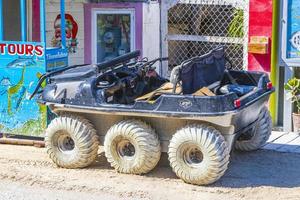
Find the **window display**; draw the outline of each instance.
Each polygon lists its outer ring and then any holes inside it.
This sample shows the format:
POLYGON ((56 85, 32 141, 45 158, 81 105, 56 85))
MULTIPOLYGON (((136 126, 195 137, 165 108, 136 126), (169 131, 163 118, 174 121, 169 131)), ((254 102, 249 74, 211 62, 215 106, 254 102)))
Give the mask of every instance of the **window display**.
POLYGON ((132 21, 132 17, 131 13, 103 13, 99 12, 101 13, 97 13, 96 22, 97 42, 96 61, 97 63, 105 61, 111 59, 129 52, 132 50, 132 21))

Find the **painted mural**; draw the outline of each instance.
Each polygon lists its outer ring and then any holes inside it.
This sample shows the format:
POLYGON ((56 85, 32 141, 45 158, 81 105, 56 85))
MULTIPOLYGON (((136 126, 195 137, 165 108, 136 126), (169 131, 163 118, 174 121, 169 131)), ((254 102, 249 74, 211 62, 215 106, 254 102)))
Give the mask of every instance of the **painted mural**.
POLYGON ((300 7, 300 1, 298 0, 291 0, 289 1, 288 2, 288 11, 289 9, 288 16, 288 40, 289 42, 287 46, 287 58, 300 58, 300 11, 299 13, 300 7))
POLYGON ((46 126, 46 116, 47 108, 36 103, 35 99, 29 100, 30 96, 34 90, 40 76, 45 72, 44 53, 44 46, 38 43, 25 44, 19 43, 0 43, 0 54, 1 58, 0 63, 0 133, 8 133, 21 135, 38 136, 42 136, 43 131, 46 126))
MULTIPOLYGON (((78 25, 76 21, 73 16, 69 14, 65 14, 66 24, 66 36, 68 52, 71 53, 76 53, 78 44, 77 36, 78 32, 78 25)), ((54 22, 54 27, 55 31, 54 35, 52 39, 52 46, 55 47, 61 47, 61 16, 62 15, 58 14, 54 22)))

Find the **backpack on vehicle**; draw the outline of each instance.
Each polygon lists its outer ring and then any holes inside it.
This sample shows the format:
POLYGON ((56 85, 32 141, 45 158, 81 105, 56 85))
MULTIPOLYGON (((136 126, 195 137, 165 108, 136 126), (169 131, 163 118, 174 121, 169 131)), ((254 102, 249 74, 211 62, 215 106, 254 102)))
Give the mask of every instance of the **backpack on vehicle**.
POLYGON ((224 75, 225 71, 225 67, 226 61, 223 47, 219 47, 202 56, 192 58, 184 62, 180 65, 176 67, 172 70, 170 80, 173 84, 175 89, 178 84, 181 84, 182 88, 182 94, 191 94, 202 88, 210 85, 222 79, 224 75))

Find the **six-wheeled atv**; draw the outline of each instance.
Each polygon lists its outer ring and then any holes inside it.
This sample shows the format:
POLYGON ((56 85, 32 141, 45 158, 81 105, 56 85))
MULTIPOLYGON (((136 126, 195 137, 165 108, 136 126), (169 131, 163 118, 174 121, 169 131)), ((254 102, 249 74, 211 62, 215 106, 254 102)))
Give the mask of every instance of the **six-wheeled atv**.
POLYGON ((205 55, 189 59, 173 69, 170 81, 158 75, 153 67, 155 63, 167 60, 162 58, 151 61, 146 59, 138 60, 139 55, 138 51, 124 55, 112 60, 96 65, 71 66, 61 70, 48 73, 41 77, 39 85, 47 79, 48 85, 41 91, 37 88, 35 94, 39 91, 38 102, 46 105, 58 116, 48 125, 45 138, 47 150, 50 157, 58 166, 66 168, 80 168, 88 166, 96 159, 99 144, 103 144, 106 158, 113 168, 122 173, 143 174, 152 170, 157 164, 160 159, 161 152, 168 152, 170 164, 176 174, 187 183, 202 185, 210 184, 222 177, 228 167, 230 152, 234 147, 240 150, 250 151, 260 148, 267 140, 271 132, 272 123, 268 110, 265 105, 270 95, 274 91, 267 74, 260 72, 233 71, 225 69, 226 61, 223 48, 218 48, 205 55))

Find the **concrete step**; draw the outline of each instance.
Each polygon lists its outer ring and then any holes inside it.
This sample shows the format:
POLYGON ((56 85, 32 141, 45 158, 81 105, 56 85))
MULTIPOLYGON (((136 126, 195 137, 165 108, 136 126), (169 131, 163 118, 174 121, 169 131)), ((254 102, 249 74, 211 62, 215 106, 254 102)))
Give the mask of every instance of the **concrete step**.
POLYGON ((269 139, 266 144, 261 148, 267 150, 272 150, 280 152, 293 153, 299 153, 300 155, 300 137, 299 133, 289 133, 273 131, 269 139))

